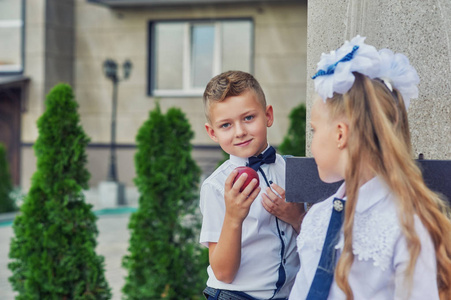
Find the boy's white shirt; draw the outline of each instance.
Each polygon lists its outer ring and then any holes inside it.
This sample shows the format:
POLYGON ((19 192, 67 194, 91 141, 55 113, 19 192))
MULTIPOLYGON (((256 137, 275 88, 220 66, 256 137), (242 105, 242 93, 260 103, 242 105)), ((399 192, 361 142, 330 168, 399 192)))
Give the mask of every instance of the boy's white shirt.
MULTIPOLYGON (((414 216, 416 232, 421 242, 421 250, 416 265, 410 291, 404 280, 404 273, 409 262, 410 257, 406 241, 400 226, 394 196, 380 178, 376 177, 360 187, 353 228, 353 252, 355 256, 348 279, 354 295, 354 299, 372 299, 376 300, 389 299, 426 299, 430 300, 439 299, 436 275, 436 258, 433 243, 426 229, 418 217, 414 216)), ((344 194, 345 184, 343 184, 335 195, 320 203, 314 205, 303 220, 300 234, 297 239, 298 250, 301 263, 301 267, 290 295, 291 300, 301 300, 306 298, 318 265, 332 210, 334 196, 339 198, 344 194)), ((334 280, 332 284, 328 299, 347 299, 334 280)), ((342 251, 344 240, 343 230, 341 230, 340 239, 336 247, 338 258, 342 251)))
MULTIPOLYGON (((218 289, 235 290, 244 292, 256 298, 263 299, 272 298, 278 277, 278 271, 280 262, 281 244, 277 230, 276 218, 265 210, 261 203, 262 199, 261 193, 265 192, 267 185, 262 175, 258 171, 260 184, 262 190, 251 206, 249 214, 243 222, 242 239, 241 264, 235 278, 231 284, 224 283, 216 279, 210 265, 207 270, 209 277, 207 286, 218 289)), ((225 162, 209 177, 202 184, 200 199, 200 209, 203 215, 203 220, 200 238, 200 242, 206 246, 211 242, 218 242, 225 213, 224 192, 225 181, 235 167, 247 165, 248 159, 230 155, 230 159, 225 162)), ((285 246, 285 261, 284 265, 286 274, 285 284, 274 298, 288 297, 290 290, 299 267, 299 260, 296 250, 296 234, 291 225, 279 220, 280 231, 284 233, 283 238, 285 246)), ((261 166, 267 178, 285 189, 285 160, 277 154, 275 163, 269 165, 265 164, 261 166)))

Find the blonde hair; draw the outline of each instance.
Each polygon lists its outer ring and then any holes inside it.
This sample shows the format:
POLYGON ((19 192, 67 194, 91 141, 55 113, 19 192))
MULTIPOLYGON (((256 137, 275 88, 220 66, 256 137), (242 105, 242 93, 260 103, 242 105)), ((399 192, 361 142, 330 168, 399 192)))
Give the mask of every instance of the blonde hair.
POLYGON ((251 74, 241 71, 227 71, 212 78, 207 85, 203 95, 204 107, 206 117, 209 123, 210 121, 210 108, 212 103, 222 101, 231 96, 237 96, 249 90, 255 91, 257 99, 264 109, 266 108, 266 99, 263 90, 258 82, 251 74))
POLYGON ((384 180, 396 197, 402 231, 405 236, 410 254, 410 260, 407 268, 406 277, 407 282, 411 284, 416 262, 421 250, 421 243, 414 229, 414 215, 418 216, 429 233, 435 248, 437 263, 437 280, 441 299, 451 299, 451 223, 449 219, 449 209, 444 200, 426 186, 422 177, 422 173, 412 158, 410 136, 405 105, 401 95, 396 89, 392 93, 379 79, 371 79, 355 71, 355 82, 351 89, 343 95, 335 93, 333 97, 327 100, 331 118, 344 117, 349 121, 349 137, 348 141, 349 157, 349 164, 345 172, 347 200, 344 223, 344 247, 335 271, 335 279, 338 285, 344 292, 348 299, 353 299, 353 294, 348 281, 348 277, 354 258, 352 250, 353 226, 359 187, 359 177, 360 171, 367 167, 384 180))

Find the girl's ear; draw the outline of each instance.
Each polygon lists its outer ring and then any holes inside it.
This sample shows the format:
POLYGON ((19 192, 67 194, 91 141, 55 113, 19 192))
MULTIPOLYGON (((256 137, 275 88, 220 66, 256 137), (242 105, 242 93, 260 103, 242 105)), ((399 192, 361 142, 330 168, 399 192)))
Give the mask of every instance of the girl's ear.
POLYGON ((337 147, 340 149, 346 148, 348 139, 348 124, 342 121, 341 121, 336 124, 337 133, 337 147))
POLYGON ((207 133, 212 140, 216 142, 218 142, 218 140, 215 134, 215 132, 213 128, 210 123, 205 123, 205 128, 207 132, 207 133))
POLYGON ((267 105, 265 112, 266 117, 267 121, 267 127, 271 127, 274 121, 274 116, 273 109, 272 105, 267 105))

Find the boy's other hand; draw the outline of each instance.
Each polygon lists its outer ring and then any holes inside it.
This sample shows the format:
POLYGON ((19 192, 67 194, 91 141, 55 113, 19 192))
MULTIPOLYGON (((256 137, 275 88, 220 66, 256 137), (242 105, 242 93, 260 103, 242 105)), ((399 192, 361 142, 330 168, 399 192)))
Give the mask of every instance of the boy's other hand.
POLYGON ((285 190, 276 184, 272 182, 271 187, 266 188, 266 195, 264 192, 262 195, 262 204, 265 209, 270 213, 285 222, 289 224, 299 233, 302 220, 305 214, 304 203, 290 203, 285 201, 285 190))
POLYGON ((235 169, 227 178, 225 184, 225 190, 224 194, 226 209, 226 214, 229 220, 237 222, 241 224, 248 214, 250 209, 251 205, 256 198, 260 192, 261 188, 256 184, 258 184, 256 179, 253 179, 241 193, 240 190, 245 182, 248 176, 246 173, 241 174, 234 184, 233 182, 238 173, 235 169))

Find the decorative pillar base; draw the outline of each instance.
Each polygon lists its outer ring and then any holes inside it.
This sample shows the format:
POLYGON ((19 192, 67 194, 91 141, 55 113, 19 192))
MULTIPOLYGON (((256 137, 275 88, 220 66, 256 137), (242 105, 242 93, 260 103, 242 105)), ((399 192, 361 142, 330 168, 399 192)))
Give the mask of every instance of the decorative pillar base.
POLYGON ((100 203, 103 208, 112 208, 126 204, 125 193, 125 185, 119 182, 109 181, 102 181, 99 185, 99 189, 100 203))

